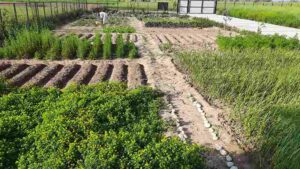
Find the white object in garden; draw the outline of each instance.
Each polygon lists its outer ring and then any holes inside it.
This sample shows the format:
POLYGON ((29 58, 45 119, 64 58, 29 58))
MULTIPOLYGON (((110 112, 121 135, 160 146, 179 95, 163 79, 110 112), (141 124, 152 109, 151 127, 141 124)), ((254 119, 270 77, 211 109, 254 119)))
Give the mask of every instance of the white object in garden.
POLYGON ((108 14, 104 12, 100 12, 100 18, 103 20, 103 24, 107 24, 106 23, 108 19, 108 14))
POLYGON ((221 149, 220 152, 221 155, 226 156, 227 155, 227 151, 223 149, 221 149))
POLYGON ((226 163, 228 167, 231 167, 235 164, 232 162, 228 162, 226 163))
POLYGON ((232 162, 232 157, 229 155, 226 156, 226 161, 230 162, 231 160, 232 162))
POLYGON ((211 126, 211 124, 210 123, 206 123, 203 125, 207 128, 210 128, 211 126))
POLYGON ((238 169, 238 167, 237 166, 234 166, 230 167, 230 169, 238 169))

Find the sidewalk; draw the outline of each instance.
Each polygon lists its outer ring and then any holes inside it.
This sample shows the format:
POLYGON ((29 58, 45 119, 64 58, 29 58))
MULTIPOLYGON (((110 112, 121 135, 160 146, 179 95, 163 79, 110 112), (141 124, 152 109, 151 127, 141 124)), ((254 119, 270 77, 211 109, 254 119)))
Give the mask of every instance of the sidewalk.
MULTIPOLYGON (((260 26, 261 32, 262 34, 267 35, 272 35, 276 34, 283 35, 289 37, 295 37, 296 34, 300 40, 300 29, 293 28, 271 24, 265 23, 262 27, 261 24, 263 22, 251 21, 253 20, 242 19, 231 17, 230 16, 231 20, 229 21, 227 21, 227 25, 233 27, 237 28, 241 30, 245 30, 254 32, 258 32, 257 31, 260 26)), ((189 14, 190 16, 195 17, 207 18, 214 21, 225 24, 224 18, 225 16, 213 14, 189 14)))

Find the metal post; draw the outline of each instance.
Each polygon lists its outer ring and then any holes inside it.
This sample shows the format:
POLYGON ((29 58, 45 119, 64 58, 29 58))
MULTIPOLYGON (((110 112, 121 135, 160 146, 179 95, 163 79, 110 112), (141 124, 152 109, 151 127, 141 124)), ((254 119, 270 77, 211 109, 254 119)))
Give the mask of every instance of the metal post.
POLYGON ((187 14, 191 13, 190 12, 190 7, 191 3, 190 5, 191 1, 192 0, 188 0, 187 9, 187 14))
POLYGON ((18 22, 18 20, 16 8, 16 4, 14 2, 13 5, 14 11, 15 21, 18 22))
POLYGON ((46 17, 46 16, 45 3, 43 1, 43 7, 44 17, 46 17))
POLYGON ((214 13, 215 15, 217 11, 217 0, 215 0, 214 13))
POLYGON ((50 2, 50 7, 51 17, 53 17, 53 11, 52 6, 52 2, 50 2))
POLYGON ((204 0, 202 0, 201 9, 201 14, 203 14, 203 10, 204 6, 203 8, 204 4, 204 0))

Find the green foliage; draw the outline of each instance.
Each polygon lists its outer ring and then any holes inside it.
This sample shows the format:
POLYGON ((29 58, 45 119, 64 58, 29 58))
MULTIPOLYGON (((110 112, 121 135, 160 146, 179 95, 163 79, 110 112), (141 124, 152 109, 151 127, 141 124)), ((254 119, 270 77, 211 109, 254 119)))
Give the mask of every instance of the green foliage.
POLYGON ((80 39, 75 35, 70 35, 63 39, 62 44, 62 52, 61 54, 64 59, 72 59, 76 58, 77 54, 78 46, 80 39))
POLYGON ((138 52, 137 48, 133 42, 128 42, 127 45, 128 54, 128 58, 133 59, 138 57, 138 52))
POLYGON ((135 33, 136 31, 134 27, 128 26, 108 26, 104 27, 102 31, 105 33, 135 33))
POLYGON ((300 7, 295 4, 292 6, 283 6, 277 5, 273 6, 269 5, 253 5, 253 3, 252 3, 244 5, 242 4, 235 4, 237 5, 229 4, 226 7, 227 9, 218 4, 219 7, 218 12, 220 14, 226 13, 229 16, 248 19, 264 22, 280 25, 298 28, 300 28, 300 17, 299 19, 300 11, 300 7))
POLYGON ((104 42, 103 53, 103 58, 106 59, 110 59, 112 54, 112 35, 110 33, 106 33, 105 36, 104 42))
POLYGON ((300 41, 296 38, 287 38, 283 36, 277 35, 262 35, 254 33, 249 33, 245 35, 239 35, 234 37, 218 36, 217 43, 220 49, 256 49, 267 48, 274 49, 278 48, 285 49, 293 50, 295 49, 299 50, 300 48, 300 41))
POLYGON ((187 18, 146 18, 148 19, 144 19, 146 28, 147 27, 187 27, 193 27, 204 28, 216 26, 221 26, 221 24, 215 22, 205 18, 191 18, 193 19, 187 18))
POLYGON ((62 43, 60 39, 56 39, 54 43, 53 44, 53 45, 49 51, 47 52, 46 59, 55 60, 61 59, 62 45, 62 43))
POLYGON ((45 54, 45 53, 50 47, 54 40, 53 36, 51 32, 47 30, 42 30, 41 32, 33 30, 29 30, 23 29, 16 33, 16 36, 12 36, 6 39, 4 43, 5 49, 3 49, 3 57, 6 58, 19 58, 17 59, 24 58, 32 58, 36 53, 40 53, 42 58, 45 54))
POLYGON ((89 55, 89 59, 98 59, 102 57, 103 45, 100 35, 100 34, 97 33, 94 39, 92 48, 89 55))
POLYGON ((124 40, 122 34, 118 34, 117 36, 116 43, 116 57, 119 58, 123 58, 125 55, 125 47, 124 40))
POLYGON ((180 141, 176 138, 166 138, 163 136, 165 130, 163 121, 158 114, 160 106, 160 100, 156 91, 144 87, 133 90, 127 90, 125 84, 100 83, 100 84, 89 86, 71 86, 63 91, 54 88, 46 89, 41 88, 23 89, 18 89, 6 95, 0 96, 0 167, 3 168, 154 168, 205 168, 203 158, 199 156, 203 149, 195 145, 191 145, 180 141))
POLYGON ((233 106, 233 110, 230 117, 233 120, 241 123, 243 131, 248 140, 256 143, 257 150, 260 154, 261 160, 276 169, 280 169, 284 168, 295 169, 299 168, 300 164, 300 156, 299 152, 300 142, 300 130, 299 126, 300 116, 300 81, 299 77, 300 71, 300 56, 299 51, 288 50, 253 49, 241 50, 228 50, 224 52, 213 52, 211 51, 199 53, 193 52, 181 53, 177 55, 177 60, 182 67, 190 72, 192 80, 196 86, 212 98, 220 99, 224 102, 233 106))
POLYGON ((91 49, 91 45, 89 41, 85 39, 80 41, 79 40, 77 55, 78 58, 83 59, 87 59, 89 55, 89 53, 91 49))

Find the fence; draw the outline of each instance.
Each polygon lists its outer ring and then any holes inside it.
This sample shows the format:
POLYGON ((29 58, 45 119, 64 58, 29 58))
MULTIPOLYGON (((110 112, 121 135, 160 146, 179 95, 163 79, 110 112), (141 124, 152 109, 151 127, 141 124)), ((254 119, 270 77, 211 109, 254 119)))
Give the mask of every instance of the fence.
POLYGON ((278 1, 274 2, 272 1, 268 2, 262 1, 237 1, 232 0, 234 1, 218 1, 218 3, 219 7, 228 6, 260 6, 291 6, 295 6, 300 7, 300 1, 278 1))

